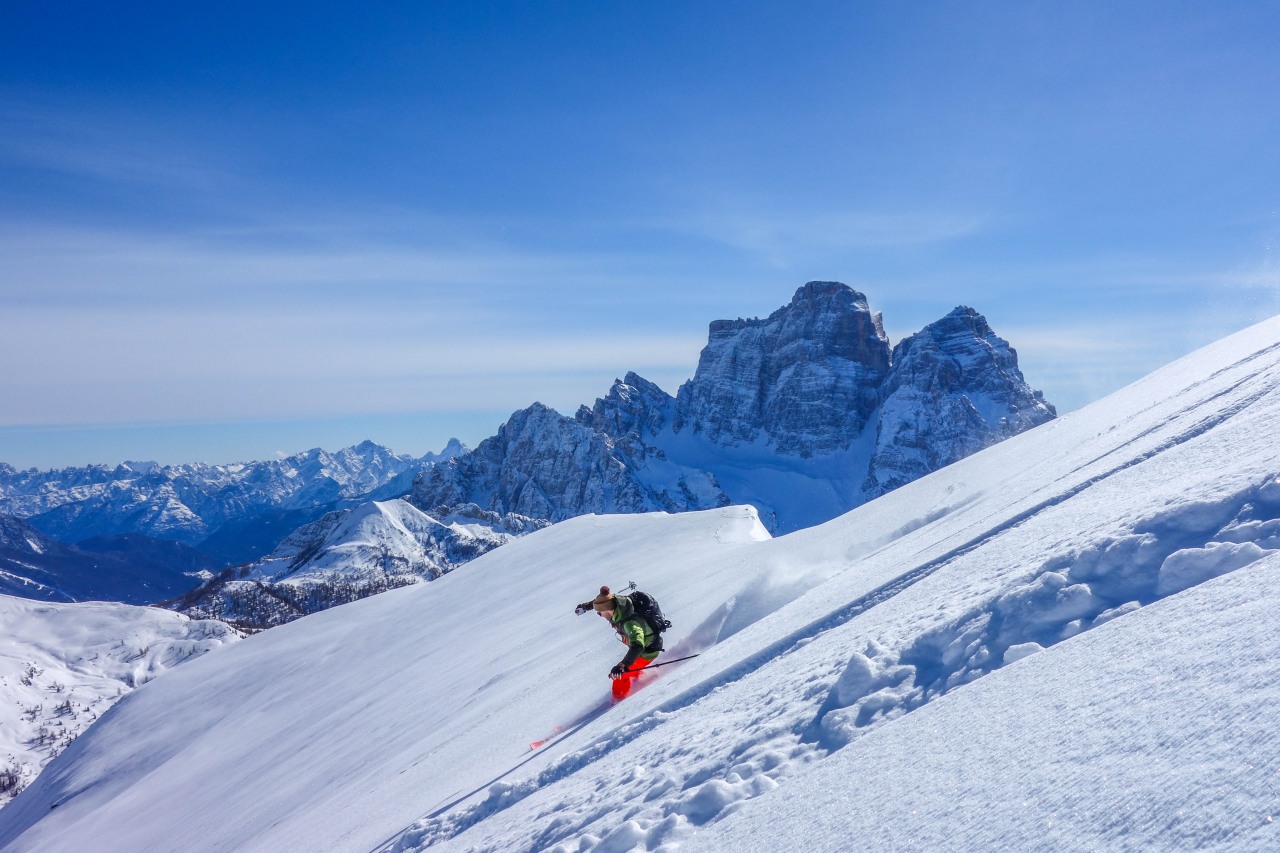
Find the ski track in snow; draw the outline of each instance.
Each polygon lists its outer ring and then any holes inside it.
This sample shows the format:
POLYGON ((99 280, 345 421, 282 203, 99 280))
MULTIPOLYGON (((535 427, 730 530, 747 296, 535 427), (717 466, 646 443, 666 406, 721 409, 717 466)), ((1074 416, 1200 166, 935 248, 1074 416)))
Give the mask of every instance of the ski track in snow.
MULTIPOLYGON (((826 698, 807 722, 777 730, 763 752, 754 744, 757 761, 742 761, 743 753, 731 752, 719 763, 681 780, 680 790, 694 792, 673 807, 670 802, 658 813, 642 817, 634 813, 612 832, 596 837, 588 828, 632 798, 570 818, 561 803, 535 820, 550 823, 524 850, 586 851, 658 850, 676 845, 691 826, 700 826, 731 812, 738 803, 772 790, 782 777, 847 745, 871 726, 900 717, 1007 664, 1183 590, 1182 585, 1157 595, 1159 569, 1176 553, 1200 551, 1205 556, 1184 558, 1199 583, 1262 558, 1269 550, 1245 551, 1237 565, 1214 568, 1213 535, 1187 535, 1177 521, 1197 508, 1186 504, 1139 521, 1131 536, 1092 543, 1099 556, 1130 557, 1125 547, 1147 536, 1145 576, 1131 580, 1120 595, 1098 596, 1084 583, 1070 584, 1071 560, 1050 561, 1029 580, 957 620, 920 637, 898 655, 873 641, 850 659, 825 691, 826 698), (1060 600, 1063 589, 1076 590, 1074 602, 1060 600), (959 661, 950 659, 958 649, 970 653, 959 661), (1010 610, 1022 605, 1018 620, 1010 619, 1010 610)), ((1275 344, 1188 387, 1186 394, 1204 389, 1209 392, 1055 480, 1061 485, 1085 475, 1085 479, 1032 505, 939 556, 811 622, 674 697, 643 716, 609 732, 525 782, 494 785, 487 799, 454 815, 431 817, 404 834, 392 849, 406 853, 434 847, 580 772, 677 719, 677 714, 726 687, 778 661, 912 587, 988 543, 1126 471, 1208 434, 1277 393, 1269 372, 1249 377, 1247 392, 1234 379, 1250 364, 1280 351, 1275 344), (1095 474, 1088 470, 1132 448, 1138 451, 1095 474), (1168 437, 1160 434, 1189 420, 1168 437), (1214 408, 1230 395, 1229 404, 1214 408)), ((1248 521, 1267 522, 1280 518, 1280 483, 1272 477, 1206 509, 1220 517, 1217 532, 1269 490, 1270 507, 1248 521)), ((679 765, 678 753, 653 763, 679 765)), ((481 844, 467 849, 504 849, 481 844)))
MULTIPOLYGON (((765 773, 789 762, 814 762, 850 743, 858 730, 912 711, 1011 662, 1007 651, 992 655, 988 647, 995 632, 989 617, 1003 605, 1032 597, 1044 589, 1043 578, 1058 574, 1046 568, 1035 579, 997 599, 989 610, 979 611, 920 640, 898 659, 873 642, 864 653, 855 653, 808 726, 790 731, 767 751, 761 768, 738 759, 720 766, 721 778, 698 781, 707 771, 686 780, 683 789, 696 788, 681 814, 692 825, 702 825, 736 802, 773 790, 779 778, 765 773), (941 652, 958 644, 965 648, 979 647, 983 660, 975 668, 947 667, 941 652), (913 675, 926 669, 926 653, 934 650, 933 671, 922 686, 913 675)), ((1132 464, 1125 464, 1025 513, 908 574, 877 589, 684 692, 643 717, 619 727, 522 784, 499 783, 491 786, 487 800, 447 819, 439 819, 442 808, 387 849, 398 851, 422 851, 461 833, 522 800, 564 780, 674 719, 674 715, 726 686, 778 660, 912 586, 994 536, 1019 525, 1042 510, 1070 498, 1132 464)), ((1071 622, 1086 623, 1058 638, 1064 640, 1160 599, 1152 597, 1148 602, 1098 600, 1077 611, 1050 598, 1024 614, 1016 628, 1027 636, 1002 643, 1006 651, 1026 644, 1039 651, 1051 644, 1036 642, 1048 632, 1064 630, 1071 622)), ((655 835, 653 826, 633 821, 627 830, 599 849, 587 844, 572 849, 629 850, 655 835)), ((1263 490, 1261 485, 1244 491, 1220 511, 1231 519, 1263 490)), ((563 836, 549 829, 532 841, 528 851, 544 850, 563 836)), ((1164 554, 1153 563, 1156 569, 1174 552, 1194 549, 1192 542, 1179 542, 1154 551, 1164 554)), ((1264 520, 1280 519, 1280 481, 1271 480, 1275 512, 1264 520)), ((1151 518, 1143 527, 1156 529, 1186 506, 1151 518)), ((665 841, 672 827, 660 822, 656 838, 665 841)), ((562 815, 552 826, 562 830, 566 823, 562 815)), ((1260 553, 1241 564, 1246 566, 1265 555, 1260 553)))

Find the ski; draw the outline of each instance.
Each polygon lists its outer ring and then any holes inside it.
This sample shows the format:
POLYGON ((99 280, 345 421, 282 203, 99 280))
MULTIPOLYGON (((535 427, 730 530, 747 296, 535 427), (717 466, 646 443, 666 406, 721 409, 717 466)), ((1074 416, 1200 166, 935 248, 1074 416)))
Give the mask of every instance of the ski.
POLYGON ((600 716, 615 704, 610 700, 605 700, 570 722, 555 726, 547 736, 539 740, 532 741, 529 745, 530 751, 534 751, 579 729, 600 716))

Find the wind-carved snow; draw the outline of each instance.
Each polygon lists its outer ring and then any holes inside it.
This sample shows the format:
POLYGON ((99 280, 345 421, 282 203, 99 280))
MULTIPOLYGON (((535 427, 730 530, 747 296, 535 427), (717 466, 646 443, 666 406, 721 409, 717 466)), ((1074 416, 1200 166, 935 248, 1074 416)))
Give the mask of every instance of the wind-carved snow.
POLYGON ((1032 578, 981 607, 895 651, 872 641, 864 651, 855 652, 817 716, 814 737, 827 751, 844 746, 868 726, 911 711, 994 670, 1168 596, 1256 562, 1280 549, 1275 531, 1280 522, 1280 478, 1272 476, 1259 485, 1219 500, 1183 504, 1140 521, 1130 535, 1098 541, 1082 550, 1049 559, 1032 578))
MULTIPOLYGON (((568 826, 579 833, 586 828, 561 809, 529 850, 551 851, 665 849, 688 830, 732 814, 742 802, 772 791, 798 769, 837 751, 879 725, 897 719, 993 671, 1178 592, 1262 560, 1280 548, 1280 477, 1275 476, 1222 500, 1183 503, 1139 522, 1133 535, 1097 542, 1082 551, 1050 560, 1034 576, 965 615, 919 637, 904 649, 894 650, 872 639, 846 661, 809 726, 774 730, 767 748, 749 738, 745 748, 720 764, 719 773, 708 769, 682 777, 633 772, 615 791, 624 821, 615 829, 598 837, 590 834, 549 846, 568 826), (657 811, 634 806, 680 791, 657 811), (1253 533, 1259 541, 1244 540, 1253 533)), ((469 808, 425 821, 399 838, 394 851, 429 850, 578 771, 586 757, 573 754, 531 781, 492 785, 485 799, 469 808)), ((651 719, 616 731, 611 742, 597 742, 588 760, 608 762, 606 755, 662 724, 661 716, 678 710, 668 704, 651 719)), ((650 764, 678 766, 685 750, 659 747, 647 757, 650 764)), ((817 634, 787 638, 791 648, 810 643, 817 634)), ((770 714, 760 713, 752 724, 764 724, 770 714)), ((702 698, 705 687, 681 703, 702 698)), ((813 701, 816 692, 810 689, 802 697, 813 701)), ((609 810, 598 804, 592 815, 609 810)))
POLYGON ((698 513, 578 517, 519 539, 442 578, 308 617, 183 667, 135 693, 76 742, 0 815, 0 843, 6 850, 81 849, 110 838, 109 849, 544 851, 1020 848, 1030 837, 1053 849, 1272 849, 1280 751, 1274 660, 1280 656, 1276 428, 1280 414, 1280 319, 1208 347, 1099 403, 988 448, 820 526, 769 540, 753 510, 733 506, 698 513), (571 612, 601 584, 634 581, 657 596, 674 623, 665 658, 699 655, 645 676, 642 689, 616 707, 600 706, 621 649, 598 617, 571 612), (527 744, 563 732, 535 753, 527 744))
MULTIPOLYGON (((662 732, 665 716, 713 699, 727 686, 766 667, 789 666, 827 635, 884 606, 993 541, 1090 492, 1146 461, 1196 439, 1258 401, 1277 374, 1274 363, 1269 374, 1236 387, 1239 402, 1162 438, 1154 448, 1118 463, 1106 453, 1100 461, 1113 464, 989 531, 792 634, 632 726, 618 729, 609 741, 596 741, 592 762, 686 768, 684 774, 662 773, 656 779, 628 780, 609 791, 616 799, 595 796, 590 810, 575 814, 562 799, 552 811, 523 809, 522 802, 569 782, 585 757, 573 754, 538 778, 492 790, 486 800, 466 810, 430 819, 402 837, 397 850, 452 849, 447 840, 468 838, 469 849, 497 849, 482 826, 503 810, 517 811, 503 825, 530 819, 548 827, 532 844, 506 849, 590 850, 673 849, 697 827, 731 816, 741 805, 879 726, 897 719, 1007 664, 1141 609, 1145 605, 1232 570, 1251 565, 1270 553, 1280 507, 1280 485, 1274 475, 1207 501, 1187 501, 1180 496, 1185 483, 1176 485, 1168 508, 1135 520, 1130 529, 1045 560, 1039 570, 951 619, 894 644, 871 639, 816 680, 812 668, 791 683, 791 708, 774 693, 786 675, 761 676, 773 686, 766 696, 757 692, 747 715, 721 703, 704 708, 694 731, 662 732), (736 730, 756 733, 722 752, 690 772, 685 750, 669 744, 725 740, 722 730, 706 721, 732 719, 736 730), (821 702, 808 720, 779 721, 796 705, 821 702), (595 830, 605 813, 616 818, 612 829, 595 830)), ((1268 465, 1267 452, 1255 442, 1249 446, 1256 461, 1268 465)), ((1166 422, 1141 435, 1150 439, 1170 430, 1166 422)), ((1218 450, 1231 458, 1231 439, 1224 437, 1218 450)), ((828 849, 847 849, 848 839, 841 835, 828 849)), ((1201 405, 1223 393, 1217 388, 1201 405)), ((1265 423, 1269 414, 1251 418, 1265 423)))

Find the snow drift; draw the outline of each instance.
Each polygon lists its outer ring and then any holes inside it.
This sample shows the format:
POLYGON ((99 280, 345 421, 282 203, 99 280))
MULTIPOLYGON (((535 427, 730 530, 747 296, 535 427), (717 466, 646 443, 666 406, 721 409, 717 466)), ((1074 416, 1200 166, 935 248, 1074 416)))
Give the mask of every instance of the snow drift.
POLYGON ((1270 666, 1280 648, 1274 581, 1280 532, 1280 324, 1277 318, 1215 344, 1092 406, 999 444, 815 528, 770 540, 751 509, 573 519, 503 547, 432 584, 402 589, 302 619, 194 662, 127 696, 0 815, 0 846, 15 850, 467 850, 896 849, 1038 843, 1057 849, 1206 847, 1251 850, 1277 845, 1280 697, 1270 666), (591 716, 608 687, 603 674, 623 653, 600 620, 571 611, 599 585, 634 579, 657 596, 674 622, 667 659, 701 650, 699 658, 658 671, 625 703, 591 716), (581 719, 545 748, 530 753, 527 743, 581 719))

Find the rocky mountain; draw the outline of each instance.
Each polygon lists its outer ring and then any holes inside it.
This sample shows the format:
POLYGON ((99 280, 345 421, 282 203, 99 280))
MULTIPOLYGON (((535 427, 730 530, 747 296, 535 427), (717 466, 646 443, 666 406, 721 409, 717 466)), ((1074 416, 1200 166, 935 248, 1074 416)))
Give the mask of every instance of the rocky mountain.
MULTIPOLYGON (((1022 377, 1014 350, 974 310, 962 307, 893 346, 865 296, 837 282, 808 282, 767 318, 713 321, 694 376, 673 395, 632 372, 571 419, 539 403, 513 414, 495 435, 469 451, 455 440, 440 453, 415 460, 369 442, 331 454, 319 449, 277 461, 224 466, 141 463, 39 472, 0 467, 0 512, 7 511, 53 539, 76 542, 95 536, 113 537, 115 556, 142 558, 166 540, 195 545, 218 567, 231 566, 180 603, 187 612, 261 626, 441 573, 530 526, 591 513, 682 512, 751 503, 771 532, 782 533, 817 524, 1054 416, 1054 410, 1022 377), (424 520, 391 522, 383 508, 404 495, 424 520), (390 526, 376 536, 352 517, 390 526)), ((29 572, 12 575, 44 584, 29 572)))
POLYGON ((331 453, 318 448, 279 460, 228 465, 192 464, 164 466, 151 462, 128 462, 113 468, 103 465, 49 471, 19 470, 0 464, 0 513, 23 518, 33 527, 61 542, 78 542, 95 536, 133 534, 198 546, 211 541, 215 555, 226 565, 261 555, 297 525, 311 521, 347 501, 405 493, 421 468, 466 451, 455 439, 442 453, 419 458, 396 454, 370 441, 331 453))
POLYGON ((156 602, 181 594, 199 582, 197 574, 214 567, 213 562, 201 553, 179 543, 151 540, 136 534, 92 538, 76 545, 68 545, 47 537, 20 519, 0 515, 0 593, 47 601, 69 602, 97 600, 141 604, 156 602))
POLYGON ((992 331, 985 319, 971 308, 959 307, 945 317, 895 345, 891 358, 892 368, 879 389, 875 445, 863 490, 868 498, 879 496, 988 446, 1049 420, 1056 413, 1039 392, 1028 387, 1018 367, 1016 352, 992 331))
POLYGON ((1065 419, 1020 434, 812 529, 771 539, 750 506, 680 514, 582 516, 521 538, 438 580, 312 616, 165 675, 103 716, 0 814, 0 846, 6 853, 93 850, 375 851, 807 851, 841 853, 852 850, 1257 851, 1277 849, 1277 800, 1280 610, 1280 317, 1192 354, 1065 419), (606 674, 622 651, 600 619, 570 614, 572 603, 636 577, 674 623, 665 636, 667 668, 647 670, 625 703, 611 704, 606 674))
POLYGON ((269 556, 249 566, 228 570, 169 605, 196 619, 220 619, 245 629, 263 629, 288 622, 305 615, 394 588, 434 579, 520 535, 547 526, 547 522, 510 515, 503 517, 466 505, 443 520, 432 518, 402 500, 370 501, 350 509, 332 512, 290 534, 269 556))
POLYGON ((866 297, 839 283, 808 282, 797 291, 791 302, 764 319, 715 321, 710 326, 708 343, 702 352, 694 378, 679 388, 672 425, 673 434, 689 431, 719 446, 736 447, 762 443, 780 455, 806 457, 846 449, 859 435, 879 402, 878 391, 885 381, 891 364, 889 344, 880 315, 870 313, 866 297))
POLYGON ((837 282, 810 282, 799 288, 790 303, 765 318, 713 321, 694 376, 673 396, 631 372, 590 408, 582 407, 572 420, 538 403, 514 415, 497 433, 474 450, 421 472, 408 499, 425 511, 442 512, 462 501, 487 509, 555 520, 591 513, 696 510, 743 502, 755 505, 771 531, 786 532, 826 521, 874 497, 1056 416, 1053 407, 1028 386, 1017 365, 1016 353, 973 309, 961 307, 890 349, 880 315, 871 312, 865 296, 837 282))
POLYGON ((586 414, 572 420, 539 403, 513 414, 496 435, 480 443, 475 450, 424 471, 415 482, 410 501, 431 513, 449 513, 459 505, 474 504, 487 510, 555 521, 587 513, 632 513, 656 510, 677 511, 723 505, 728 501, 709 473, 670 464, 645 444, 636 431, 620 432, 654 417, 665 424, 670 401, 661 401, 662 407, 647 411, 639 397, 657 387, 638 379, 641 389, 618 384, 611 393, 615 397, 629 395, 640 403, 641 411, 598 404, 600 418, 611 419, 619 435, 596 428, 586 414), (637 470, 647 471, 647 476, 637 477, 637 470))

